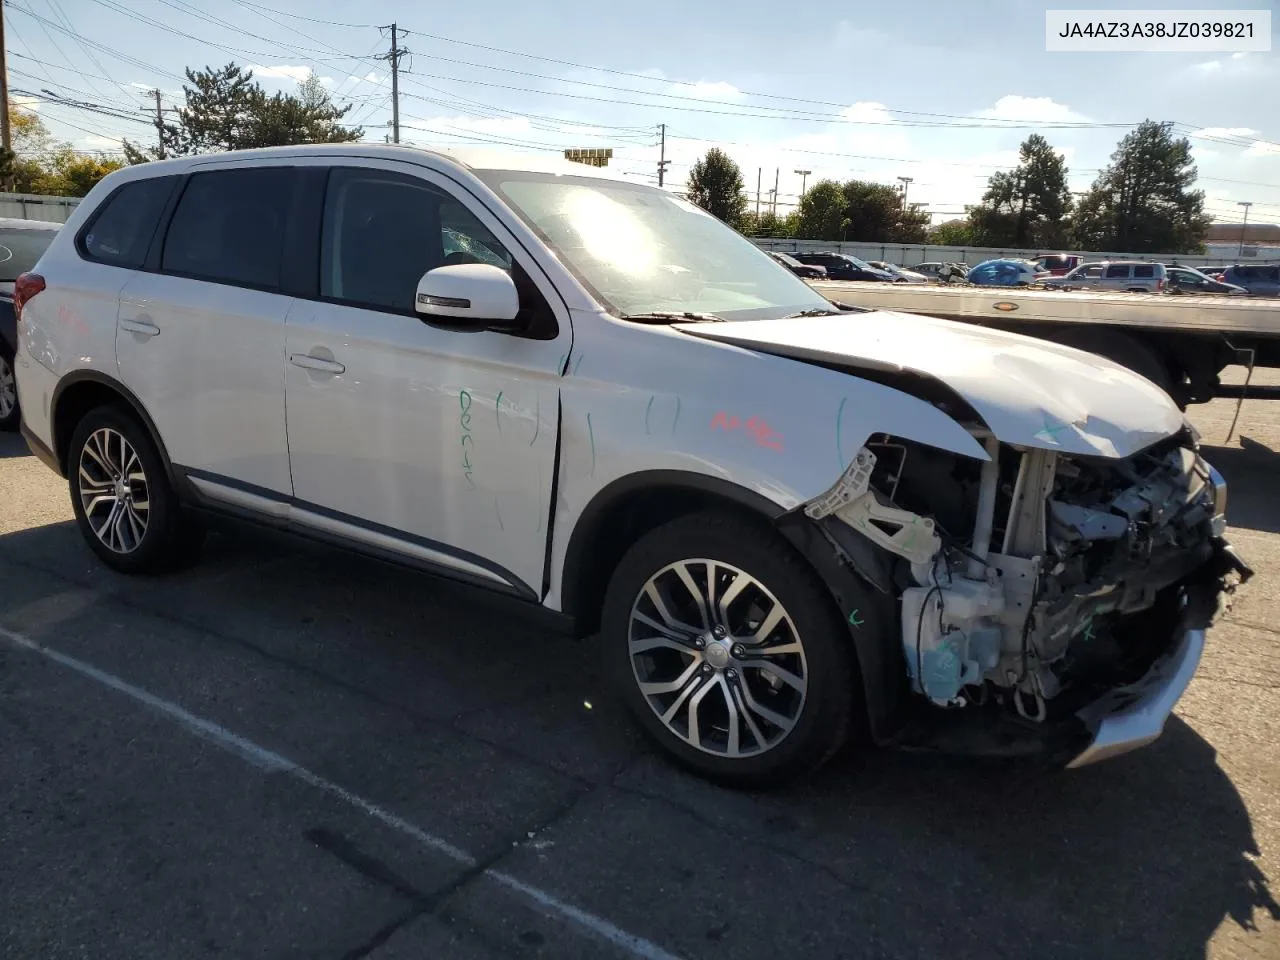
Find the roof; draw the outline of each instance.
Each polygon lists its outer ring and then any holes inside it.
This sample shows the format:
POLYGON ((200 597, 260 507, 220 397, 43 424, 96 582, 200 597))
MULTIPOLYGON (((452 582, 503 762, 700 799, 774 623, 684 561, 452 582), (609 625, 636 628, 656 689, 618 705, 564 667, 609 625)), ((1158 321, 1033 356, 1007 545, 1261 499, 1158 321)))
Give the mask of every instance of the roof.
POLYGON ((428 154, 473 171, 512 170, 611 180, 636 184, 634 180, 624 178, 618 172, 569 161, 555 154, 490 149, 482 147, 415 146, 357 142, 346 144, 314 144, 262 148, 204 154, 151 162, 145 165, 149 171, 161 166, 186 167, 204 162, 213 162, 315 155, 419 162, 428 154))
MULTIPOLYGON (((1275 244, 1280 242, 1280 225, 1261 223, 1244 225, 1243 241, 1247 243, 1266 243, 1275 244)), ((1210 225, 1207 234, 1207 242, 1226 242, 1237 243, 1241 241, 1241 224, 1215 223, 1210 225)))

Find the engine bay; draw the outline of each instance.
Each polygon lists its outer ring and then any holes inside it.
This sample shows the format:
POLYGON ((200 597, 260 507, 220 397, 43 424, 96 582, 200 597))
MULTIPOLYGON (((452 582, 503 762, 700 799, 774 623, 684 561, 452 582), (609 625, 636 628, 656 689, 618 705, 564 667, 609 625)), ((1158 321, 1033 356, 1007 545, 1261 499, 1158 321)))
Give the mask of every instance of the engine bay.
POLYGON ((985 463, 888 436, 871 437, 838 485, 804 509, 809 518, 834 517, 893 557, 887 576, 899 600, 901 649, 911 689, 937 708, 991 707, 1037 725, 1140 672, 1175 638, 1152 624, 1176 621, 1181 584, 1209 562, 1225 527, 1225 483, 1197 453, 1195 439, 1184 432, 1125 459, 1070 457, 1039 448, 1015 448, 980 435, 990 459, 985 463))

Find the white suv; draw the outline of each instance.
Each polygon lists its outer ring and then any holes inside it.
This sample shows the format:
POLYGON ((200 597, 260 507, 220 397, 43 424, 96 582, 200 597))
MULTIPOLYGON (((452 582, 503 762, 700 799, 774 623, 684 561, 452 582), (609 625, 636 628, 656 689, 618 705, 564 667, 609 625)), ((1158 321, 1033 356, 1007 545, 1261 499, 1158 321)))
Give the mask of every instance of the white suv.
POLYGON ((1247 571, 1223 541, 1225 490, 1173 402, 1149 381, 1096 356, 999 331, 833 304, 717 219, 671 194, 565 161, 352 144, 278 149, 146 163, 110 174, 90 193, 18 289, 18 384, 29 446, 68 481, 76 518, 91 549, 117 571, 164 571, 193 553, 206 514, 235 514, 422 568, 511 597, 599 644, 620 694, 663 748, 702 774, 744 784, 812 770, 858 729, 877 742, 1047 754, 1080 765, 1154 740, 1197 665, 1216 599, 1247 571))

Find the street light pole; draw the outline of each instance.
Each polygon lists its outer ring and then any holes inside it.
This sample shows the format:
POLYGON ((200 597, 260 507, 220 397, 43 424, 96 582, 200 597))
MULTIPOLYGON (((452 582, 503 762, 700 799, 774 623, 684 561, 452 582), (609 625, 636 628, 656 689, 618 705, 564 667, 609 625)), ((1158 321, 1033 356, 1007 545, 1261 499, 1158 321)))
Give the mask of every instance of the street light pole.
POLYGON ((1253 202, 1237 202, 1237 205, 1244 207, 1244 215, 1241 229, 1238 253, 1238 257, 1242 257, 1246 231, 1248 214, 1249 208, 1253 202))
POLYGON ((802 186, 800 194, 800 199, 802 200, 805 193, 807 178, 812 172, 811 170, 797 170, 792 171, 796 174, 802 176, 802 186))
POLYGON ((907 205, 907 193, 909 184, 913 182, 913 178, 909 177, 900 176, 896 178, 902 183, 902 206, 905 211, 907 205))

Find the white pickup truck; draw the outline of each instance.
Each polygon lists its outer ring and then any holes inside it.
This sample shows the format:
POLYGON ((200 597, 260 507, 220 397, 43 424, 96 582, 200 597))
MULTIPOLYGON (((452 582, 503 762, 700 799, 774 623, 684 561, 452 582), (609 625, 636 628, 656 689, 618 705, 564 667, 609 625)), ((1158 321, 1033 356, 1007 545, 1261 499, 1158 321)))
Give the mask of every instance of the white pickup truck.
MULTIPOLYGON (((1221 370, 1232 365, 1280 367, 1280 300, 1268 298, 1034 290, 996 287, 813 281, 811 285, 829 299, 859 306, 933 316, 1025 334, 1098 353, 1144 376, 1168 392, 1182 408, 1221 396, 1239 396, 1241 388, 1220 384, 1221 370)), ((1265 388, 1251 388, 1250 396, 1261 397, 1269 393, 1265 388)))

